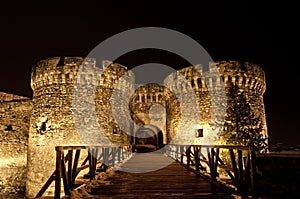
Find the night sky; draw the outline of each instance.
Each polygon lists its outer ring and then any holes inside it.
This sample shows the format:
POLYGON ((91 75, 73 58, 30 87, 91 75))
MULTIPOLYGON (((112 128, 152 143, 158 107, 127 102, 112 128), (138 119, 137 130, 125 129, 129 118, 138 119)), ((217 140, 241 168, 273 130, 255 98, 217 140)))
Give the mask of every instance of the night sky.
MULTIPOLYGON (((37 61, 54 56, 85 56, 102 41, 120 32, 134 28, 150 26, 167 28, 179 31, 194 39, 203 46, 214 60, 227 60, 248 61, 259 65, 264 69, 267 83, 267 88, 264 97, 267 120, 267 127, 272 143, 282 142, 285 146, 296 146, 300 145, 299 108, 297 93, 299 84, 298 58, 299 47, 296 47, 298 36, 296 32, 299 22, 296 17, 296 6, 286 1, 268 4, 259 2, 249 1, 226 2, 202 1, 198 4, 187 1, 168 1, 162 4, 153 1, 134 3, 113 3, 87 0, 80 3, 64 1, 58 3, 42 1, 34 4, 27 1, 22 5, 18 2, 13 2, 8 5, 0 5, 0 31, 1 51, 0 55, 1 61, 0 91, 24 96, 31 97, 30 78, 31 68, 37 61)), ((175 55, 157 50, 147 51, 140 50, 124 55, 118 62, 130 68, 147 62, 157 62, 168 65, 176 69, 187 66, 185 61, 175 55)))

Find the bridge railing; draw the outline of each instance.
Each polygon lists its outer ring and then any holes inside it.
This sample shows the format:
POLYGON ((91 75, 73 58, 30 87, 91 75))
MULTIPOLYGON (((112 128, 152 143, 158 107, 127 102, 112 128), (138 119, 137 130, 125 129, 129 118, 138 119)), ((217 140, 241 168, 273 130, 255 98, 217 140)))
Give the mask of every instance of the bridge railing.
POLYGON ((196 175, 200 175, 210 181, 211 183, 220 185, 229 191, 242 196, 256 196, 256 160, 256 153, 251 147, 245 146, 212 145, 168 145, 166 152, 169 156, 177 160, 188 169, 196 173, 196 175))
POLYGON ((61 199, 62 187, 63 185, 64 195, 70 195, 71 191, 75 189, 76 187, 75 181, 79 175, 80 172, 87 169, 88 173, 83 176, 91 180, 95 178, 97 172, 105 172, 108 167, 112 167, 119 163, 128 158, 132 155, 132 146, 128 145, 115 147, 107 146, 55 146, 56 154, 56 168, 55 170, 41 189, 35 198, 42 197, 54 180, 55 184, 54 199, 61 199))

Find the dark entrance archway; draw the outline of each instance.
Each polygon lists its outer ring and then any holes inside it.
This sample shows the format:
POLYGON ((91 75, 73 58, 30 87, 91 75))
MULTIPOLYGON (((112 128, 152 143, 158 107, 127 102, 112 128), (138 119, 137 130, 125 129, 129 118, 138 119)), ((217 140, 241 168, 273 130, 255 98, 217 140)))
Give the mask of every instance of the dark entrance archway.
POLYGON ((164 146, 163 141, 163 134, 161 130, 157 127, 152 125, 146 125, 148 126, 141 127, 137 130, 135 136, 135 140, 134 144, 135 146, 136 152, 149 152, 154 151, 164 146))

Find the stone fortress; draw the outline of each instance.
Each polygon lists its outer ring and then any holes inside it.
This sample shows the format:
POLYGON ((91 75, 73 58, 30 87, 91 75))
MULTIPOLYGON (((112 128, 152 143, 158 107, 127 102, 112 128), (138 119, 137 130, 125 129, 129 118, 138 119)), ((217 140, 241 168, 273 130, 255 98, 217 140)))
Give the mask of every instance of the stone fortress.
POLYGON ((156 84, 136 85, 133 73, 122 65, 105 61, 99 66, 95 59, 82 57, 54 57, 39 61, 32 69, 31 77, 32 99, 10 94, 0 93, 0 195, 11 194, 23 194, 26 188, 26 197, 33 198, 55 169, 55 152, 54 147, 58 145, 85 145, 89 140, 91 144, 102 143, 106 144, 113 143, 117 145, 128 144, 147 144, 160 148, 172 141, 180 131, 182 138, 179 143, 188 143, 184 139, 192 134, 185 134, 190 128, 194 132, 192 138, 196 144, 227 144, 221 134, 213 132, 214 126, 226 124, 221 130, 225 131, 235 124, 233 117, 229 117, 232 113, 235 101, 231 94, 233 87, 237 87, 240 93, 242 92, 246 100, 242 102, 246 104, 250 109, 249 117, 258 118, 259 125, 253 125, 245 123, 246 128, 256 130, 264 137, 267 137, 267 129, 263 97, 266 87, 265 74, 259 66, 249 62, 241 63, 237 61, 221 61, 210 63, 207 71, 200 65, 183 68, 165 78, 163 84, 156 84), (96 118, 90 118, 85 107, 94 106, 96 118), (198 107, 194 110, 181 110, 185 107, 195 107, 195 103, 198 107), (187 119, 190 114, 199 116, 194 119, 187 119), (78 131, 86 132, 84 138, 79 135, 78 131), (203 131, 202 136, 196 133, 197 128, 203 131), (77 91, 75 100, 76 108, 74 108, 74 90, 77 91), (193 97, 186 97, 193 90, 193 97), (99 135, 99 123, 101 127, 102 135, 99 135), (184 81, 177 81, 183 76, 184 81), (223 119, 223 124, 217 123, 223 119), (124 121, 124 115, 128 117, 124 121))

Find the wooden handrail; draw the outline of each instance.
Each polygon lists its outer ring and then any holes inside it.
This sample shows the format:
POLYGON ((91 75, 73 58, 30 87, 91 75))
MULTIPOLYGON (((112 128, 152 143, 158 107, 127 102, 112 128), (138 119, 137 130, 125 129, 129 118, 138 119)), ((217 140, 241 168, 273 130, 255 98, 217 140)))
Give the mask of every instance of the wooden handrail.
POLYGON ((132 145, 124 145, 120 146, 55 146, 56 154, 56 168, 55 170, 41 189, 38 193, 35 198, 42 197, 53 181, 55 181, 55 192, 54 199, 61 199, 61 178, 63 183, 65 195, 70 195, 71 191, 75 189, 75 181, 80 172, 85 169, 89 169, 88 173, 88 177, 92 180, 96 176, 97 165, 100 164, 104 171, 111 166, 113 167, 116 163, 119 163, 125 159, 131 156, 132 152, 132 145), (80 157, 82 155, 81 150, 87 150, 87 157, 84 158, 80 157), (81 159, 84 161, 79 165, 79 160, 81 159), (66 150, 68 152, 64 155, 66 150), (75 157, 74 154, 74 150, 75 152, 75 157))
POLYGON ((190 146, 188 147, 196 146, 204 148, 217 148, 230 149, 234 149, 249 150, 250 147, 249 146, 237 145, 194 145, 196 144, 187 145, 171 144, 166 145, 169 146, 190 146))
POLYGON ((194 171, 196 175, 200 175, 204 177, 213 183, 220 185, 224 185, 218 177, 219 176, 218 169, 224 169, 228 176, 231 181, 231 184, 236 188, 234 189, 228 187, 227 191, 228 190, 242 196, 251 196, 255 197, 256 193, 256 161, 255 163, 256 156, 256 152, 252 148, 248 146, 220 145, 181 145, 171 144, 167 146, 166 154, 167 153, 173 158, 180 162, 184 166, 188 169, 194 171), (226 157, 230 158, 230 163, 225 164, 220 155, 221 154, 221 150, 229 155, 226 157), (183 149, 185 149, 185 151, 178 152, 183 149), (206 178, 209 174, 210 178, 206 178))

